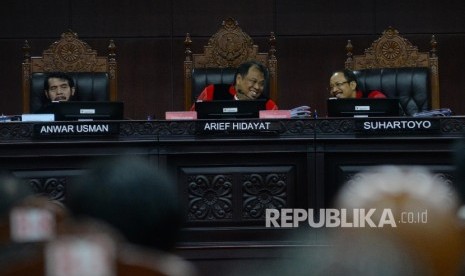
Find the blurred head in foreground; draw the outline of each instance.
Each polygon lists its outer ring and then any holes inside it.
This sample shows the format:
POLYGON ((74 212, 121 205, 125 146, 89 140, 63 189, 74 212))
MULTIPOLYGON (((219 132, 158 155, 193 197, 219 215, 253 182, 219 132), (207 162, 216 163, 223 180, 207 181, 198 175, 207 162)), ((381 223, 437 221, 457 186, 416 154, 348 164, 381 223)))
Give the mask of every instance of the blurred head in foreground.
POLYGON ((176 184, 165 173, 150 165, 148 160, 125 156, 109 161, 94 164, 89 171, 69 186, 68 207, 75 216, 89 217, 101 220, 111 225, 121 232, 126 239, 131 243, 162 250, 169 250, 173 248, 182 222, 182 213, 177 199, 176 184))
MULTIPOLYGON (((367 236, 372 237, 371 241, 382 241, 389 242, 397 251, 406 253, 410 259, 421 267, 427 275, 457 275, 463 262, 464 252, 464 238, 458 218, 456 214, 459 206, 459 198, 448 181, 441 175, 434 175, 422 167, 380 166, 355 175, 341 190, 336 201, 337 208, 346 209, 349 216, 358 213, 351 210, 365 210, 365 214, 371 209, 376 209, 371 217, 377 226, 384 214, 392 214, 383 218, 391 219, 391 223, 380 228, 372 227, 340 229, 336 235, 340 237, 340 242, 352 247, 356 241, 367 240, 362 237, 367 236)), ((376 249, 377 243, 363 245, 372 248, 372 253, 376 249)))

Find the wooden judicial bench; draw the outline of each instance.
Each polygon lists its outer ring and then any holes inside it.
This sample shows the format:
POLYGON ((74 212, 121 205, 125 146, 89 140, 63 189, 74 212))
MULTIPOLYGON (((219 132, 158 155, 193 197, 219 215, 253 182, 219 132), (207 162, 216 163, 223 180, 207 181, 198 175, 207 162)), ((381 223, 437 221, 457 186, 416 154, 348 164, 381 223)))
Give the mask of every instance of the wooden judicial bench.
POLYGON ((423 165, 450 181, 454 181, 453 145, 462 138, 465 127, 465 117, 437 117, 432 118, 387 118, 372 122, 367 119, 339 118, 305 119, 287 119, 224 121, 219 120, 175 121, 39 122, 10 122, 0 123, 0 167, 29 182, 37 193, 43 193, 66 204, 66 185, 72 178, 84 173, 90 160, 105 159, 120 155, 134 155, 143 157, 155 167, 165 168, 176 180, 185 211, 187 221, 178 248, 181 255, 201 265, 208 266, 209 261, 216 260, 217 270, 221 262, 227 266, 228 260, 249 259, 271 259, 277 256, 274 250, 284 247, 321 245, 317 232, 304 241, 290 238, 289 233, 296 229, 265 228, 265 208, 329 208, 336 193, 343 183, 353 174, 369 166, 383 164, 412 165, 423 165), (389 126, 383 130, 364 129, 367 126, 380 126, 389 126), (69 132, 50 133, 51 126, 69 132), (403 129, 388 128, 397 120, 403 129), (94 132, 82 133, 83 129, 94 132), (81 133, 72 133, 79 128, 81 133))

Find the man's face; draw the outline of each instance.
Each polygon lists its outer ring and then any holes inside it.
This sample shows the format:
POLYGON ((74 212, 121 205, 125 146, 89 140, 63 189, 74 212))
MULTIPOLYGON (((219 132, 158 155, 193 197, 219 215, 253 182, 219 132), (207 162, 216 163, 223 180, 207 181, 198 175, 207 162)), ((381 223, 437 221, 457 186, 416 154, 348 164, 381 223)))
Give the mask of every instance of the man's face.
POLYGON ((75 89, 75 88, 70 87, 68 81, 65 79, 54 78, 50 78, 48 81, 49 85, 49 90, 45 92, 46 97, 51 101, 67 101, 74 95, 75 89))
POLYGON ((265 80, 264 75, 261 71, 254 66, 249 68, 248 74, 242 77, 239 73, 236 77, 236 83, 235 87, 237 92, 237 98, 240 100, 253 100, 258 98, 263 92, 265 84, 265 80))
POLYGON ((331 76, 330 81, 329 91, 331 97, 344 98, 355 98, 356 96, 356 87, 357 85, 355 81, 349 82, 347 80, 342 72, 336 72, 331 76))

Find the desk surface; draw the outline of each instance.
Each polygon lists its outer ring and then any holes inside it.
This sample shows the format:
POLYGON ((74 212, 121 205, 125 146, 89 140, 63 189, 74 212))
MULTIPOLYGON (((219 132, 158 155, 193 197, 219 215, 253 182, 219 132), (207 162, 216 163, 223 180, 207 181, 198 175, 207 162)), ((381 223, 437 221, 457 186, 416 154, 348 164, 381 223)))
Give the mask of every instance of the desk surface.
POLYGON ((323 119, 293 119, 271 120, 215 120, 177 121, 106 121, 84 122, 10 122, 0 123, 0 143, 6 142, 25 141, 37 142, 62 138, 77 140, 81 138, 112 141, 145 140, 184 140, 213 138, 214 139, 243 139, 261 137, 261 139, 318 139, 350 137, 367 137, 366 134, 370 134, 372 138, 379 137, 440 137, 462 137, 465 132, 465 117, 410 118, 400 117, 394 118, 378 119, 374 122, 367 119, 339 118, 323 119), (107 125, 118 129, 110 134, 94 135, 65 135, 67 134, 43 136, 37 135, 37 128, 44 125, 59 125, 64 126, 72 124, 91 125, 107 125), (397 126, 404 127, 399 129, 392 128, 382 131, 363 132, 363 123, 379 126, 380 122, 384 124, 393 124, 397 121, 397 126), (416 121, 417 125, 432 126, 430 130, 408 129, 409 124, 415 126, 416 121), (233 123, 242 125, 242 129, 231 130, 233 123), (224 124, 229 124, 229 129, 225 128, 224 124), (212 129, 212 123, 217 127, 212 129), (268 128, 263 128, 266 123, 268 128))

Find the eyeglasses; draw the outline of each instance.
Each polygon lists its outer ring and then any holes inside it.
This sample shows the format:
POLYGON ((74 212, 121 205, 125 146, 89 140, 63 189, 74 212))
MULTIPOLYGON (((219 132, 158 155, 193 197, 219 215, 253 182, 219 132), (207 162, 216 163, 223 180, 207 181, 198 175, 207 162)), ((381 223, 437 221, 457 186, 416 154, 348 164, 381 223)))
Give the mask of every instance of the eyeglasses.
POLYGON ((329 91, 332 91, 334 88, 335 87, 339 88, 338 89, 342 87, 344 84, 349 83, 349 81, 345 81, 343 82, 338 82, 328 88, 329 91))

